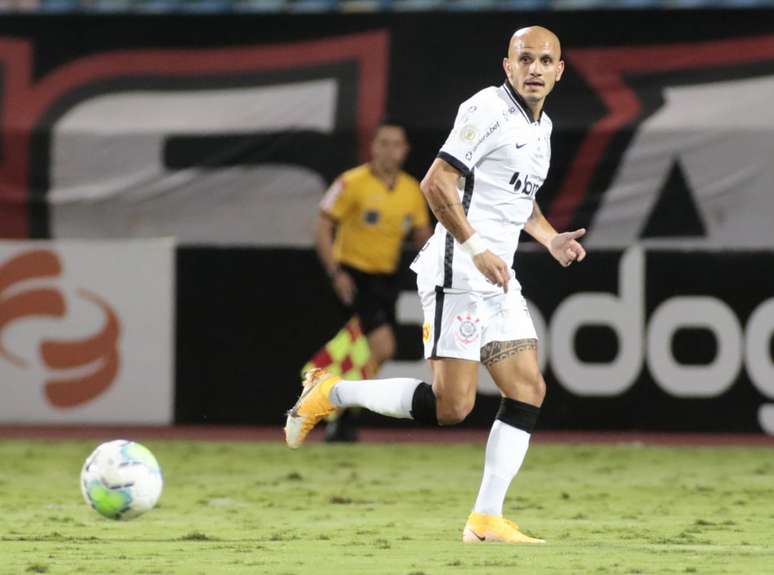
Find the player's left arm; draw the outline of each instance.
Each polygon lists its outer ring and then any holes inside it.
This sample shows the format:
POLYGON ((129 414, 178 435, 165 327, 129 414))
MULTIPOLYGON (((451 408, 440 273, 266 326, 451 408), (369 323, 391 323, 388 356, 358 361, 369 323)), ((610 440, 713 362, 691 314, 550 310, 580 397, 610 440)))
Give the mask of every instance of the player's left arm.
POLYGON ((586 233, 585 227, 570 232, 558 233, 543 214, 535 200, 533 200, 533 211, 523 228, 537 241, 547 248, 551 254, 564 268, 576 261, 580 262, 586 257, 586 251, 577 240, 586 233))
POLYGON ((413 241, 416 248, 419 249, 425 244, 432 234, 432 230, 428 224, 424 226, 414 228, 413 233, 413 241))

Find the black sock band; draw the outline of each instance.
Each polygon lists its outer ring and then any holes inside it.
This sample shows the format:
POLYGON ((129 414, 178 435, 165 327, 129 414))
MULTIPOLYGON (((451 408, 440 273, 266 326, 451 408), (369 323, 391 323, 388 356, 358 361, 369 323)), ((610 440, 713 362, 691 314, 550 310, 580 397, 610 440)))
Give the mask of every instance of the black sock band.
POLYGON ((421 382, 416 388, 413 395, 412 402, 411 415, 415 421, 438 425, 436 409, 436 399, 431 386, 425 382, 421 382))
POLYGON ((500 407, 495 418, 511 426, 531 434, 536 425, 540 410, 540 408, 536 406, 508 398, 502 398, 500 407))

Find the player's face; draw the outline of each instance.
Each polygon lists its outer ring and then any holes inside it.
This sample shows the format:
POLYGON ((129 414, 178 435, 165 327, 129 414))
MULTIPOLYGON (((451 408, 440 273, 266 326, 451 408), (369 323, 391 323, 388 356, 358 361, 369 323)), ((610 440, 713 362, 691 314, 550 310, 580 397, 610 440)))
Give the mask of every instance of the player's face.
POLYGON ((554 37, 540 33, 530 33, 523 36, 514 38, 509 49, 509 56, 504 59, 504 67, 509 81, 515 90, 529 103, 541 103, 553 88, 555 83, 560 79, 564 69, 564 63, 560 58, 560 47, 554 37))
POLYGON ((404 131, 401 127, 385 125, 379 128, 375 136, 371 147, 372 161, 385 171, 395 171, 401 168, 405 160, 409 150, 407 139, 404 131))

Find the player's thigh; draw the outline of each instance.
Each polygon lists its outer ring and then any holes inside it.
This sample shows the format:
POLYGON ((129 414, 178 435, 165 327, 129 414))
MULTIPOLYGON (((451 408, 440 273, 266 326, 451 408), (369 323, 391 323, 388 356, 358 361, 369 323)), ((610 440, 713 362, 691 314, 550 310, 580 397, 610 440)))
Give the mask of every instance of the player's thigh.
POLYGON ((427 289, 420 288, 419 292, 424 314, 423 336, 425 357, 429 360, 433 371, 433 387, 439 419, 443 423, 456 423, 464 419, 473 407, 475 400, 480 352, 482 318, 480 317, 481 297, 471 292, 449 292, 434 286, 427 289))
POLYGON ((496 384, 504 396, 513 399, 534 405, 541 405, 545 395, 545 384, 539 368, 537 350, 538 341, 534 338, 524 338, 524 339, 504 341, 494 341, 487 344, 482 348, 481 359, 496 384))
POLYGON ((439 422, 451 424, 460 422, 469 414, 475 403, 479 362, 471 360, 455 358, 436 358, 429 360, 433 374, 433 392, 436 398, 437 411, 439 422))
POLYGON ((482 339, 481 360, 490 373, 502 393, 507 397, 540 406, 545 394, 545 384, 539 369, 537 350, 538 343, 536 332, 525 301, 518 288, 486 301, 487 311, 491 314, 482 339))

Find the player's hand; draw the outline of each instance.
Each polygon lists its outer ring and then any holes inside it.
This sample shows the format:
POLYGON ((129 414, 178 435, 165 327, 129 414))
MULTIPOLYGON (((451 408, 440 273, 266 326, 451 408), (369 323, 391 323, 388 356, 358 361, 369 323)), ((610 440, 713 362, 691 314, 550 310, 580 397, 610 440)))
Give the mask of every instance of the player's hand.
POLYGON ((479 271, 484 275, 489 282, 503 288, 506 293, 508 290, 508 285, 510 278, 510 268, 503 259, 494 254, 489 249, 471 258, 479 271))
POLYGON ((353 278, 348 273, 342 270, 337 270, 334 274, 332 280, 334 290, 338 297, 345 305, 349 306, 353 304, 356 288, 353 278))
POLYGON ((567 267, 576 261, 580 262, 586 257, 586 251, 577 240, 586 233, 585 227, 577 230, 570 232, 561 233, 554 236, 549 245, 549 250, 552 255, 563 267, 567 267))

